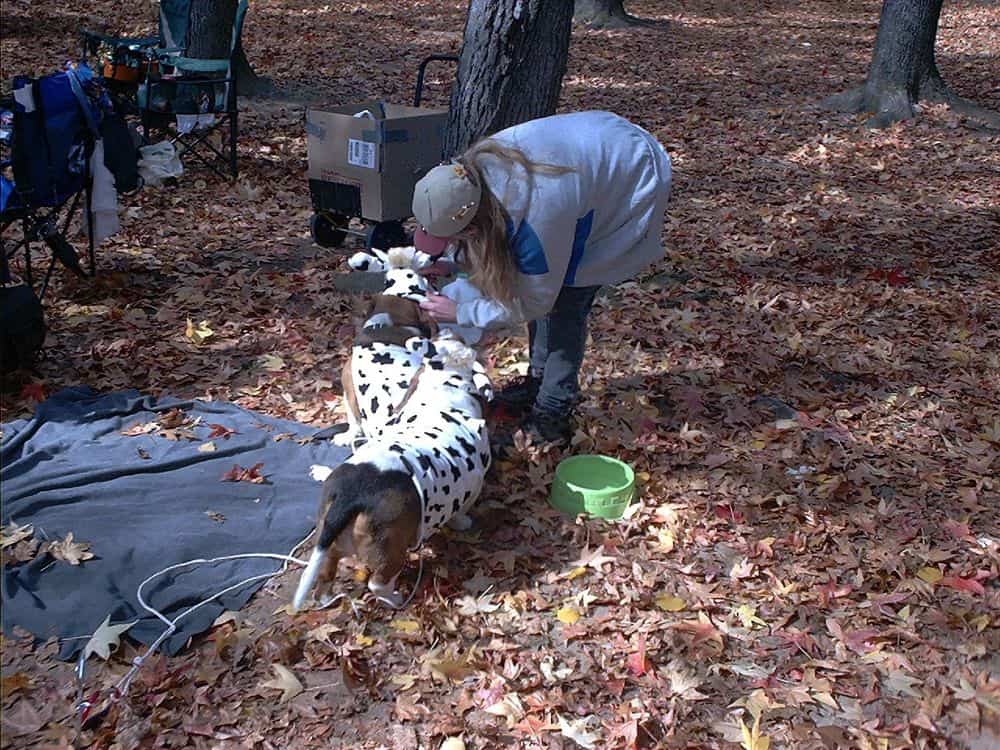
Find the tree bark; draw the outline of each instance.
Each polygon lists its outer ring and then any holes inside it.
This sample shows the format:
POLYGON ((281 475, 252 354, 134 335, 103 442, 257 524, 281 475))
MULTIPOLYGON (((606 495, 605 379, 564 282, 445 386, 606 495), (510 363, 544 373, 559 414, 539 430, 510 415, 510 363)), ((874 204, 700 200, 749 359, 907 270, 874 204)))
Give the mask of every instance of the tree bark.
MULTIPOLYGON (((233 27, 238 0, 192 0, 189 18, 188 39, 188 55, 195 58, 218 59, 229 57, 233 27)), ((259 77, 248 63, 241 41, 236 51, 235 64, 237 79, 237 92, 241 95, 248 95, 269 88, 269 82, 259 77)))
POLYGON ((188 40, 188 55, 195 58, 206 59, 229 58, 233 22, 238 0, 192 0, 189 13, 188 40))
POLYGON ((575 0, 574 21, 596 29, 619 29, 634 26, 645 26, 656 25, 656 21, 639 18, 630 14, 625 10, 623 0, 575 0))
POLYGON ((962 113, 989 117, 994 115, 959 97, 952 92, 940 75, 935 61, 935 43, 943 0, 884 0, 873 54, 865 84, 855 89, 830 97, 823 103, 827 108, 841 111, 873 113, 868 126, 879 128, 914 117, 916 104, 922 100, 947 103, 962 113))
POLYGON ((445 147, 445 155, 453 155, 462 151, 478 139, 515 124, 555 113, 566 67, 571 32, 573 3, 538 0, 471 0, 450 111, 445 147))

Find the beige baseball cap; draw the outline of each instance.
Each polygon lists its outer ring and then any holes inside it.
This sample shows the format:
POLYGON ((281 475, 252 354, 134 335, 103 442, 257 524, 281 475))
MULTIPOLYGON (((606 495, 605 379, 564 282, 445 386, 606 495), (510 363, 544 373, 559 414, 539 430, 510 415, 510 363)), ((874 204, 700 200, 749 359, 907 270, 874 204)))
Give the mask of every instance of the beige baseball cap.
POLYGON ((440 238, 451 237, 465 229, 474 217, 482 196, 482 189, 470 179, 468 171, 460 163, 450 163, 432 168, 415 186, 412 204, 413 215, 428 235, 440 238))

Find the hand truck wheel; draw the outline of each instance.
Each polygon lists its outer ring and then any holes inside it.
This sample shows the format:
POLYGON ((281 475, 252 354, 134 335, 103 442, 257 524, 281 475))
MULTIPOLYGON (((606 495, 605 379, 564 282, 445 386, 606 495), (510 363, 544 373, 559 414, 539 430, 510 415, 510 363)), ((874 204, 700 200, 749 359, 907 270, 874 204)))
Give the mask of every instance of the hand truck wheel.
POLYGON ((314 214, 310 221, 310 231, 313 241, 318 245, 325 248, 333 248, 340 247, 346 238, 347 233, 343 230, 348 226, 349 218, 341 215, 323 212, 314 214))

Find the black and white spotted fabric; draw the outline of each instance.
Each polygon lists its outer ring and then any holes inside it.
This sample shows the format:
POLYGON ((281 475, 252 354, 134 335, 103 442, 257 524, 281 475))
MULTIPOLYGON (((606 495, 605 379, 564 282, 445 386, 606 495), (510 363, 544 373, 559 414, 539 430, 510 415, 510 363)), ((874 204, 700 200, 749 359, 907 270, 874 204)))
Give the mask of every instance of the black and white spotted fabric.
MULTIPOLYGON (((423 362, 424 353, 400 345, 375 342, 352 347, 351 371, 359 413, 362 433, 370 436, 383 428, 387 420, 395 416, 397 408, 408 391, 413 377, 423 362)), ((358 270, 385 270, 385 288, 383 294, 403 297, 417 302, 426 299, 430 286, 426 278, 413 270, 427 264, 419 256, 430 257, 411 248, 395 248, 385 253, 379 252, 385 259, 357 252, 348 263, 358 270)), ((391 317, 384 313, 375 315, 365 323, 365 329, 393 325, 391 317)))
POLYGON ((408 347, 392 344, 374 342, 355 345, 352 350, 351 363, 352 376, 360 420, 365 435, 375 435, 383 429, 388 421, 396 415, 396 411, 409 389, 414 376, 423 364, 424 351, 415 351, 408 347))
POLYGON ((413 346, 428 353, 427 367, 422 371, 415 390, 399 414, 387 422, 383 430, 372 440, 356 449, 350 461, 368 462, 387 468, 400 468, 411 475, 423 504, 423 518, 418 544, 458 514, 466 511, 479 496, 491 459, 488 432, 478 397, 490 395, 488 380, 480 367, 475 367, 474 352, 459 341, 436 341, 429 350, 414 341, 413 346), (453 357, 456 351, 463 351, 463 358, 456 364, 442 364, 442 359, 453 357))

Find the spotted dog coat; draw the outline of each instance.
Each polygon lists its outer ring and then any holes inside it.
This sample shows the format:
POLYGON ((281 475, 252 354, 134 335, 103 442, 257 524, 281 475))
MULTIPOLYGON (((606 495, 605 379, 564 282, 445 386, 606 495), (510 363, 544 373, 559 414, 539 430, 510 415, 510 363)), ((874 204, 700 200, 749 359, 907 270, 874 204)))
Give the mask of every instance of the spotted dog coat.
MULTIPOLYGON (((393 417, 410 387, 413 378, 423 362, 424 352, 396 344, 371 341, 357 344, 352 348, 350 368, 358 414, 359 424, 352 424, 353 431, 346 434, 337 441, 346 444, 357 444, 362 435, 369 436, 378 432, 393 417)), ((392 249, 387 252, 373 250, 375 255, 358 252, 347 261, 353 269, 368 272, 385 272, 385 286, 382 294, 404 298, 418 303, 425 299, 430 289, 427 279, 416 271, 434 262, 431 257, 410 247, 392 249)), ((394 325, 389 315, 375 315, 366 321, 364 331, 394 325)))
POLYGON ((473 350, 456 339, 448 338, 437 339, 429 345, 417 339, 408 342, 408 347, 420 351, 427 359, 413 390, 399 414, 387 422, 375 440, 356 450, 352 459, 385 463, 389 454, 410 474, 422 502, 422 523, 418 544, 454 517, 464 513, 478 499, 491 458, 488 434, 480 399, 492 397, 489 381, 473 350))

